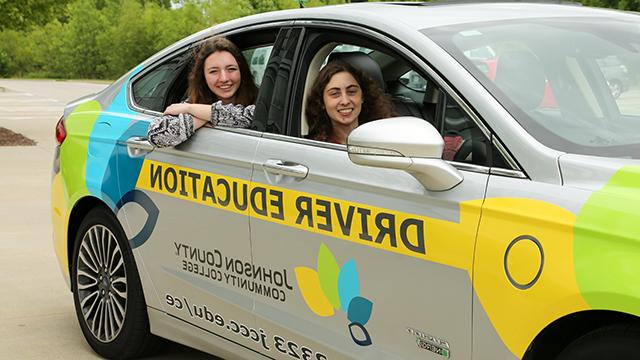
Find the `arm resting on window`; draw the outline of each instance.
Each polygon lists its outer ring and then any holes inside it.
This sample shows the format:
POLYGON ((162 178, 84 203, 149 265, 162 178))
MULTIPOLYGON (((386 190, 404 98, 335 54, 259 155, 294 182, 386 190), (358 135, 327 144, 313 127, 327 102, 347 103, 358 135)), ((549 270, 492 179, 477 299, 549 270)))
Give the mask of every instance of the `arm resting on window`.
POLYGON ((173 115, 163 115, 153 119, 149 126, 147 134, 149 142, 155 146, 160 147, 171 147, 182 143, 191 137, 195 132, 195 122, 201 122, 198 127, 202 126, 205 122, 199 119, 194 119, 192 115, 188 114, 178 114, 177 116, 173 115))
POLYGON ((255 105, 244 106, 239 104, 224 104, 220 101, 213 103, 210 107, 210 115, 211 123, 215 126, 221 126, 239 128, 248 128, 253 121, 255 109, 255 105))

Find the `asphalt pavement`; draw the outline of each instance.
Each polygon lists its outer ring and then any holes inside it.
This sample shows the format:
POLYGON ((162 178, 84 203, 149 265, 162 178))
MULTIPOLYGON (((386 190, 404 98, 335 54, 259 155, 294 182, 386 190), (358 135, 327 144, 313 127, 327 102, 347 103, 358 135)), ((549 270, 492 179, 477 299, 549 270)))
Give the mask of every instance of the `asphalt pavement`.
MULTIPOLYGON (((50 187, 53 153, 55 141, 54 128, 66 103, 81 96, 102 90, 107 84, 71 81, 31 80, 12 80, 0 79, 0 126, 21 134, 35 141, 36 146, 0 146, 0 359, 99 359, 85 341, 78 324, 73 306, 72 294, 66 286, 54 254, 50 210, 50 187)), ((216 359, 209 355, 175 344, 168 344, 155 359, 216 359)))

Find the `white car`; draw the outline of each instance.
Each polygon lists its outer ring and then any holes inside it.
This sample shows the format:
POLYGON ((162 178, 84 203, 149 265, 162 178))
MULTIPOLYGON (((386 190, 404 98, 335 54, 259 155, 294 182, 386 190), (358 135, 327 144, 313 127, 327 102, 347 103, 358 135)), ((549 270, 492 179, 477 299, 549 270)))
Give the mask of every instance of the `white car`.
POLYGON ((103 91, 69 103, 56 128, 58 142, 52 186, 52 212, 55 250, 63 273, 73 293, 79 322, 88 343, 104 358, 128 358, 146 355, 161 336, 225 358, 326 360, 331 359, 592 360, 636 358, 640 344, 640 95, 640 19, 637 14, 575 6, 500 2, 477 4, 367 3, 267 13, 231 21, 194 34, 146 60, 103 91), (263 54, 265 59, 254 64, 260 87, 252 128, 203 127, 188 141, 174 148, 154 148, 145 138, 150 119, 185 97, 189 60, 197 44, 219 33, 228 37, 247 54, 263 54), (345 50, 354 63, 375 78, 392 100, 398 117, 368 122, 350 133, 346 146, 308 139, 304 105, 312 82, 332 51, 345 50), (614 97, 597 61, 612 56, 625 63, 632 82, 628 91, 614 97), (472 57, 484 48, 492 51, 491 59, 472 57), (357 59, 368 59, 371 66, 357 65, 357 59))

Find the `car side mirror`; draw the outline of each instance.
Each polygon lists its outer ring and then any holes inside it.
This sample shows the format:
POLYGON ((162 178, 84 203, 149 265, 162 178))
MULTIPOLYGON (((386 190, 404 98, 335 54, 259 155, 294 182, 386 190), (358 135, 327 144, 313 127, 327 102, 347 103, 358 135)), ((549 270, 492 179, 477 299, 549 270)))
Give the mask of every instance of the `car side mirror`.
POLYGON ((414 177, 427 189, 433 191, 443 191, 451 189, 463 181, 463 176, 458 170, 442 159, 444 144, 443 138, 430 123, 422 119, 414 117, 396 117, 369 122, 362 125, 352 131, 348 137, 347 142, 348 154, 351 161, 356 164, 375 167, 398 169, 406 171, 414 177))

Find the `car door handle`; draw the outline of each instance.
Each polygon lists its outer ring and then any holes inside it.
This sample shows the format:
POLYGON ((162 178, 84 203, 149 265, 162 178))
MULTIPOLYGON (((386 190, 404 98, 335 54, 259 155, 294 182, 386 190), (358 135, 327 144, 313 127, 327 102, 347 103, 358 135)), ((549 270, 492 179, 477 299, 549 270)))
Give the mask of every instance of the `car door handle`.
POLYGON ((276 174, 285 176, 289 176, 298 178, 303 179, 308 175, 308 168, 303 165, 291 162, 273 159, 269 159, 263 164, 263 168, 268 172, 276 174))
POLYGON ((126 140, 128 155, 131 157, 139 157, 143 156, 152 151, 154 147, 146 138, 138 137, 132 137, 126 140))

